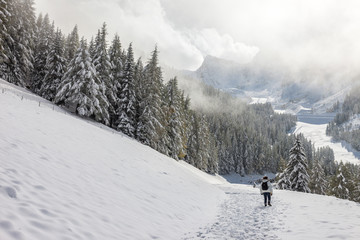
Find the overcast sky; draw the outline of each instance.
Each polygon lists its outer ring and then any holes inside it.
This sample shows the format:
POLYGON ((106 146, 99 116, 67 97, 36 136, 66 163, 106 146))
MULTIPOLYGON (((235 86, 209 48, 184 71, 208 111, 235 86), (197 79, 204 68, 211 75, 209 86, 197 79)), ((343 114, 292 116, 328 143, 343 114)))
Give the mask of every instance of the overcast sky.
POLYGON ((157 43, 160 52, 160 58, 163 63, 176 68, 193 70, 199 67, 206 55, 211 55, 242 63, 252 62, 254 58, 261 64, 294 72, 311 71, 315 75, 319 72, 330 75, 339 74, 349 77, 357 76, 360 63, 360 1, 354 0, 209 0, 35 0, 37 12, 49 13, 50 17, 65 33, 69 33, 76 23, 79 27, 80 33, 89 39, 101 26, 103 22, 107 22, 110 34, 108 38, 109 43, 116 31, 120 36, 123 45, 127 46, 132 41, 138 57, 148 57, 157 43))

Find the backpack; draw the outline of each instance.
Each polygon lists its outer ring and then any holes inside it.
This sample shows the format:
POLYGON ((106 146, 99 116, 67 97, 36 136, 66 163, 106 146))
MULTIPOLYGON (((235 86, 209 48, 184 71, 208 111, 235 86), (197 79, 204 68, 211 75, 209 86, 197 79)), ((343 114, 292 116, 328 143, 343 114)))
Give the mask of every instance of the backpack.
POLYGON ((268 190, 268 186, 267 182, 263 182, 261 186, 262 188, 262 190, 268 190))

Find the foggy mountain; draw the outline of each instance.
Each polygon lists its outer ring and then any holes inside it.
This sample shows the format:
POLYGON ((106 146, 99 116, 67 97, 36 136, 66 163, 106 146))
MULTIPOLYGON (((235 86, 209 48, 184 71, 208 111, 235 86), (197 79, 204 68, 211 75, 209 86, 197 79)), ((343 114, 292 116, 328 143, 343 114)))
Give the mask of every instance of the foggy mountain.
POLYGON ((326 83, 317 80, 315 74, 313 78, 311 72, 304 71, 303 76, 299 77, 299 75, 295 76, 289 72, 284 72, 278 71, 262 66, 256 60, 247 64, 240 64, 227 60, 211 56, 207 56, 201 66, 195 71, 188 71, 184 73, 185 77, 189 77, 199 79, 206 84, 230 93, 235 96, 245 99, 253 103, 260 102, 258 103, 270 102, 277 109, 287 110, 288 112, 295 113, 303 107, 308 108, 323 112, 338 100, 342 100, 349 90, 349 86, 336 86, 331 84, 331 81, 326 83))

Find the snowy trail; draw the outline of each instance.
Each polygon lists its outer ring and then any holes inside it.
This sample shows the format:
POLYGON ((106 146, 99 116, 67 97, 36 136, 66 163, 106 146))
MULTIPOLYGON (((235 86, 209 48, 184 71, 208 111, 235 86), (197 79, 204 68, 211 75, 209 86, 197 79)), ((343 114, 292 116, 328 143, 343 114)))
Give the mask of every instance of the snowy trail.
POLYGON ((226 193, 227 198, 220 207, 220 211, 215 222, 199 229, 196 233, 187 233, 183 240, 203 239, 244 240, 249 240, 265 239, 269 240, 282 239, 290 240, 315 239, 360 239, 360 205, 356 203, 325 196, 286 191, 275 190, 272 200, 273 207, 263 207, 263 197, 259 194, 259 189, 248 185, 230 184, 219 187, 226 193), (338 209, 332 207, 341 205, 338 209))
POLYGON ((287 206, 286 204, 275 204, 279 202, 275 199, 274 203, 275 203, 273 207, 263 207, 263 198, 260 194, 258 189, 247 189, 247 186, 239 185, 230 185, 221 187, 227 196, 227 200, 222 204, 220 212, 215 223, 198 231, 195 237, 188 236, 183 239, 265 239, 272 240, 279 239, 277 232, 283 228, 283 220, 282 216, 287 206), (272 216, 279 216, 275 218, 272 216))

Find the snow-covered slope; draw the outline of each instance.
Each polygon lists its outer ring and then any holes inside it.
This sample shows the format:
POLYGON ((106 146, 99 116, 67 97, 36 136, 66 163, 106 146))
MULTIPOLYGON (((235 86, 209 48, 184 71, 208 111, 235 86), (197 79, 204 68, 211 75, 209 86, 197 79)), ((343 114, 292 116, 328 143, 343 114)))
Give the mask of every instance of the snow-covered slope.
POLYGON ((360 164, 360 152, 352 148, 350 144, 344 141, 338 142, 334 142, 331 137, 326 135, 326 130, 327 124, 311 124, 303 122, 297 122, 296 128, 294 129, 294 133, 297 134, 302 133, 306 138, 310 139, 317 149, 318 148, 328 146, 334 151, 335 160, 338 162, 342 161, 345 162, 349 162, 355 164, 360 164))
POLYGON ((219 201, 224 198, 224 193, 210 183, 222 183, 221 179, 207 175, 182 162, 177 162, 121 134, 97 124, 69 115, 38 97, 15 88, 0 79, 0 240, 16 239, 31 240, 71 239, 75 240, 86 239, 106 240, 113 239, 178 239, 186 232, 214 219, 219 201))
MULTIPOLYGON (((360 204, 331 197, 285 191, 274 191, 273 200, 273 207, 264 209, 259 189, 246 185, 225 183, 223 178, 206 174, 186 164, 166 157, 139 143, 103 126, 68 114, 42 99, 0 80, 0 240, 65 240, 160 239, 168 240, 187 239, 247 239, 287 239, 360 239, 360 204)), ((233 175, 230 180, 236 182, 233 175)))
POLYGON ((330 108, 337 102, 343 102, 346 96, 349 92, 351 90, 351 86, 349 86, 345 88, 328 97, 325 98, 317 102, 313 105, 313 109, 315 113, 319 114, 324 113, 330 108))

